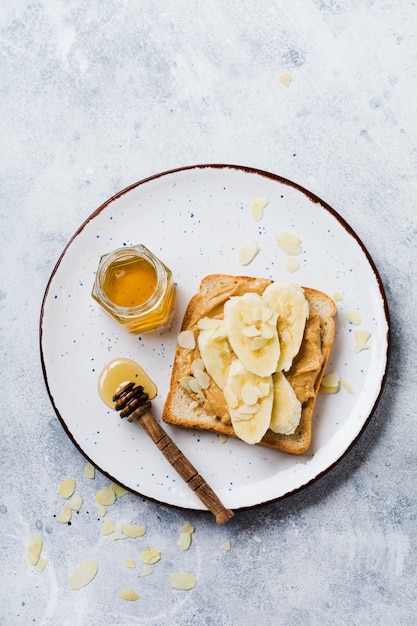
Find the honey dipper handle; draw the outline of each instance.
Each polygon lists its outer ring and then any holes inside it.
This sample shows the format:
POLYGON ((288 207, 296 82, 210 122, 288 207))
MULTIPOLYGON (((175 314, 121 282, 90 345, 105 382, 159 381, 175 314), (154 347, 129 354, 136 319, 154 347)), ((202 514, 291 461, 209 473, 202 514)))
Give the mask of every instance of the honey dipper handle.
POLYGON ((198 471, 185 456, 166 432, 155 419, 151 413, 148 411, 137 417, 133 414, 129 417, 130 421, 135 421, 140 424, 177 472, 205 505, 215 516, 217 524, 221 525, 228 521, 233 515, 233 511, 226 508, 212 489, 198 472, 198 471))

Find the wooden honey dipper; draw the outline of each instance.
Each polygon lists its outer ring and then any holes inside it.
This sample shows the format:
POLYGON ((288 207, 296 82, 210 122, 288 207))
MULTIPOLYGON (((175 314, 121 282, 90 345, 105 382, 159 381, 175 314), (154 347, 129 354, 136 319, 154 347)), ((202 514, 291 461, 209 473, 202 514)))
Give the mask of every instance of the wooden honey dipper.
POLYGON ((145 431, 177 472, 205 505, 215 516, 217 523, 221 525, 228 521, 235 514, 230 510, 226 508, 212 489, 156 420, 151 413, 151 403, 148 395, 141 386, 135 387, 135 383, 131 382, 123 385, 117 390, 113 398, 116 403, 115 407, 116 411, 120 411, 120 418, 127 417, 129 422, 135 422, 142 426, 145 431))

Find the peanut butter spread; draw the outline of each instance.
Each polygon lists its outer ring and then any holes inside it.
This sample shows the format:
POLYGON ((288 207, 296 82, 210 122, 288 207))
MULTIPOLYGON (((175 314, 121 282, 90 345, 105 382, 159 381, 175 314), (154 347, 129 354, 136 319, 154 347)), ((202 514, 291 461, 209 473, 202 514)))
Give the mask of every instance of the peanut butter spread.
MULTIPOLYGON (((302 344, 299 352, 294 361, 290 370, 286 375, 294 390, 299 400, 302 404, 315 394, 314 385, 323 361, 323 357, 321 349, 321 337, 320 316, 310 308, 310 314, 307 320, 302 344)), ((184 320, 184 327, 194 332, 197 339, 198 331, 198 321, 204 317, 222 319, 224 303, 232 296, 239 296, 250 291, 261 295, 265 289, 272 281, 260 278, 248 282, 237 277, 231 286, 230 282, 224 285, 219 282, 215 289, 206 294, 201 292, 194 298, 195 305, 190 312, 188 319, 184 320)), ((204 392, 204 400, 203 405, 205 410, 225 423, 231 422, 223 392, 212 379, 209 386, 204 392)), ((190 375, 193 360, 201 358, 197 345, 194 350, 180 349, 177 358, 179 379, 190 375)))

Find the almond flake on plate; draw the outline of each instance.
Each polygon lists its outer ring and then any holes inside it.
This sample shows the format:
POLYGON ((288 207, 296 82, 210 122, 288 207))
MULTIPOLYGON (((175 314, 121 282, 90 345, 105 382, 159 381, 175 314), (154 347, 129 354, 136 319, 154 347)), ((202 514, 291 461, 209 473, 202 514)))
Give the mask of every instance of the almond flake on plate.
POLYGON ((262 219, 263 215, 263 210, 268 204, 268 199, 266 198, 255 198, 252 203, 251 208, 251 214, 253 218, 255 221, 259 221, 262 219))
POLYGON ((354 351, 358 353, 363 350, 369 349, 368 342, 371 336, 370 332, 364 329, 356 329, 355 332, 355 340, 354 351))
POLYGON ((252 262, 252 261, 259 252, 259 247, 256 241, 253 240, 245 244, 238 252, 238 260, 240 264, 245 266, 252 262))
POLYGON ((295 256, 301 254, 302 250, 302 241, 298 236, 293 233, 287 232, 281 232, 276 235, 276 239, 279 246, 282 250, 291 256, 295 256))
POLYGON ((292 257, 288 258, 287 257, 285 264, 286 268, 290 273, 294 273, 299 269, 300 265, 299 261, 296 259, 292 257))

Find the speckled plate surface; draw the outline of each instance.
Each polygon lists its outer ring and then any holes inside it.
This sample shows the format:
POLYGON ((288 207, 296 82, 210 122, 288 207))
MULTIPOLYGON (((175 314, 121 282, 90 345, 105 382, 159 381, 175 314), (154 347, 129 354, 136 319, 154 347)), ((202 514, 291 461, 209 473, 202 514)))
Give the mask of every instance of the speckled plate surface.
POLYGON ((338 291, 344 298, 338 304, 336 339, 327 371, 335 371, 350 383, 354 394, 342 387, 336 395, 319 395, 314 416, 313 442, 308 453, 298 457, 229 439, 225 444, 215 435, 165 426, 168 432, 228 507, 235 509, 253 506, 285 496, 311 483, 335 464, 361 434, 378 401, 385 378, 389 348, 388 310, 384 293, 375 265, 357 236, 339 214, 308 191, 273 174, 239 166, 203 165, 166 172, 131 185, 96 210, 76 232, 63 252, 51 276, 42 305, 40 329, 41 358, 47 388, 55 410, 69 436, 84 455, 106 475, 136 493, 170 505, 193 509, 205 509, 198 498, 181 480, 139 426, 129 423, 104 405, 97 394, 97 378, 105 365, 117 357, 128 357, 140 363, 158 386, 158 394, 152 403, 152 412, 159 419, 168 389, 176 340, 188 300, 198 289, 201 278, 210 273, 242 274, 289 280, 333 294, 338 291), (122 246, 144 243, 172 269, 178 288, 171 328, 142 335, 130 335, 118 326, 91 298, 90 293, 100 255, 122 246), (304 250, 297 258, 301 267, 291 274, 286 268, 287 255, 277 246, 276 233, 290 231, 301 238, 304 250), (238 261, 238 249, 255 239, 261 249, 251 264, 243 268, 238 261), (370 330, 369 350, 354 352, 354 328, 370 330), (262 220, 256 223, 249 208, 257 196, 269 199, 262 220), (360 314, 360 326, 354 327, 345 317, 354 310, 360 314))

